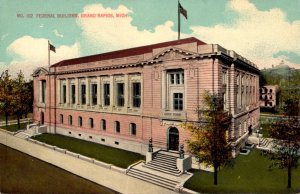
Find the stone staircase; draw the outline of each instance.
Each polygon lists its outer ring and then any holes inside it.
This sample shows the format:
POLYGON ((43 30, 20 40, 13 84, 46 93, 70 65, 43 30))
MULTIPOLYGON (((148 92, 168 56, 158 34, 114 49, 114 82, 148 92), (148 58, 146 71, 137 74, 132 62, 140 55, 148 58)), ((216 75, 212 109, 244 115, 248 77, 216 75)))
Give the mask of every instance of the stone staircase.
POLYGON ((180 183, 187 178, 188 174, 181 172, 177 167, 177 158, 179 158, 178 152, 170 152, 162 150, 157 152, 149 163, 142 162, 128 169, 127 174, 128 175, 147 182, 169 189, 173 191, 178 187, 180 187, 180 183))
POLYGON ((153 160, 148 163, 143 165, 144 167, 161 172, 172 175, 176 176, 180 176, 182 174, 180 170, 178 169, 177 168, 177 159, 179 156, 179 154, 177 153, 173 153, 165 151, 160 151, 154 156, 153 160))
POLYGON ((21 131, 15 134, 14 136, 24 139, 26 139, 33 136, 39 134, 35 131, 37 131, 36 127, 31 127, 33 128, 30 128, 26 130, 21 131))
POLYGON ((262 147, 268 147, 270 145, 270 141, 269 140, 265 138, 261 138, 259 141, 259 146, 262 147))
POLYGON ((134 177, 138 179, 140 179, 144 181, 149 182, 156 185, 172 190, 175 190, 176 185, 177 185, 181 182, 174 180, 170 179, 157 174, 151 173, 146 171, 138 170, 140 169, 131 168, 127 173, 127 175, 134 177))

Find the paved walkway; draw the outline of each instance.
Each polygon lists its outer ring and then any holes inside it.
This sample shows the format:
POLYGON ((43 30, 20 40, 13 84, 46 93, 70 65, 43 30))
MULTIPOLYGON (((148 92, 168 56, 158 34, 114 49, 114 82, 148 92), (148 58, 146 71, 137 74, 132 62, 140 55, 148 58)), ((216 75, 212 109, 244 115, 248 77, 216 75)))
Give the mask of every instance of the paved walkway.
POLYGON ((4 132, 0 130, 0 143, 8 146, 44 161, 59 167, 79 176, 87 179, 121 193, 129 193, 138 194, 147 193, 151 194, 155 193, 160 194, 176 193, 176 192, 157 186, 141 180, 136 179, 125 174, 125 172, 121 173, 117 167, 111 166, 110 168, 104 167, 93 162, 89 162, 83 159, 76 157, 36 144, 14 136, 8 133, 4 132))

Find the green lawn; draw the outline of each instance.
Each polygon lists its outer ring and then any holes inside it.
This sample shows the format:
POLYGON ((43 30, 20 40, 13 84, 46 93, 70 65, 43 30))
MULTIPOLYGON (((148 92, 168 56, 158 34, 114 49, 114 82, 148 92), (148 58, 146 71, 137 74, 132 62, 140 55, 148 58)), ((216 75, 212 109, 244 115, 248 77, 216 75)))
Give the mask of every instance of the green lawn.
POLYGON ((113 191, 94 183, 82 178, 56 167, 32 157, 10 148, 1 144, 0 145, 0 193, 58 193, 62 194, 65 193, 88 193, 86 194, 95 193, 117 193, 113 191))
POLYGON ((34 137, 33 139, 52 145, 69 150, 70 151, 84 155, 89 157, 94 158, 100 161, 124 168, 126 168, 130 165, 140 160, 145 160, 145 157, 141 155, 136 153, 123 150, 102 145, 74 138, 56 134, 44 134, 34 137))
POLYGON ((190 180, 186 182, 184 186, 195 191, 207 193, 218 192, 226 193, 230 192, 239 193, 286 193, 291 192, 296 193, 300 193, 300 168, 292 171, 292 189, 288 190, 287 187, 287 172, 285 169, 269 168, 271 161, 267 157, 261 156, 260 151, 253 148, 248 156, 240 155, 235 159, 235 163, 233 167, 226 167, 222 169, 219 173, 219 184, 216 186, 213 185, 213 173, 210 173, 198 170, 193 170, 194 176, 190 180))
POLYGON ((18 124, 8 125, 7 127, 5 126, 1 126, 0 128, 3 129, 13 132, 15 132, 19 130, 26 129, 26 127, 28 123, 21 123, 20 125, 20 129, 18 128, 18 124))

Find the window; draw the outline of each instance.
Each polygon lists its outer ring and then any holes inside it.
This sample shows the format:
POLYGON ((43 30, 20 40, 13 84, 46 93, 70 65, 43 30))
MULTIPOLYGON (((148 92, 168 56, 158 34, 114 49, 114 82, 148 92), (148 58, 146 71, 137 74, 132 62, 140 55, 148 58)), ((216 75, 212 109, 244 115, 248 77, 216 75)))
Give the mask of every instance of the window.
POLYGON ((81 104, 86 104, 86 86, 87 85, 83 84, 81 86, 81 104))
POLYGON ((120 133, 120 122, 119 121, 115 121, 115 131, 116 133, 120 133))
POLYGON ((170 84, 173 85, 180 85, 184 84, 184 74, 181 70, 180 72, 171 72, 169 73, 170 77, 170 84))
POLYGON ((136 134, 136 124, 134 123, 130 123, 130 134, 135 136, 136 134))
POLYGON ((40 115, 41 119, 40 117, 40 124, 43 125, 44 125, 44 112, 41 112, 40 115))
POLYGON ((92 96, 92 105, 96 105, 97 103, 97 84, 92 84, 91 86, 91 90, 92 94, 91 92, 92 96))
POLYGON ((104 104, 105 106, 109 106, 110 104, 110 84, 106 84, 108 83, 104 84, 104 104))
POLYGON ((176 110, 183 110, 183 93, 174 93, 173 96, 173 109, 176 110))
POLYGON ((60 114, 60 123, 63 124, 63 116, 64 115, 60 114))
POLYGON ((75 85, 71 85, 71 103, 74 104, 75 104, 75 85))
POLYGON ((132 86, 132 93, 133 107, 140 107, 141 101, 141 87, 140 83, 133 83, 132 86))
POLYGON ((175 75, 174 74, 170 74, 170 83, 173 84, 175 83, 175 75))
POLYGON ((82 121, 83 123, 82 118, 80 115, 78 118, 78 126, 81 127, 82 127, 82 121))
POLYGON ((101 122, 101 126, 102 130, 106 130, 106 120, 102 119, 101 122))
POLYGON ((89 126, 90 128, 94 128, 94 125, 93 118, 89 118, 89 126))
POLYGON ((66 103, 66 85, 63 85, 62 90, 62 103, 66 103))
POLYGON ((41 82, 41 102, 44 103, 45 103, 45 99, 46 87, 46 82, 47 81, 43 80, 41 82))
POLYGON ((124 83, 117 83, 117 106, 124 106, 124 83))
POLYGON ((70 114, 68 117, 68 124, 71 125, 72 125, 72 116, 70 114))

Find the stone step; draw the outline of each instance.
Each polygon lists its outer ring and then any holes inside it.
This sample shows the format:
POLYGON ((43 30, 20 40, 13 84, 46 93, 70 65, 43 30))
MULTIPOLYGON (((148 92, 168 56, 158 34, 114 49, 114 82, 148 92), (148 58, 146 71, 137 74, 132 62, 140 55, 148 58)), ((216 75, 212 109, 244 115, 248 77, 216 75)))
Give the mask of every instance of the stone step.
POLYGON ((171 166, 167 166, 162 163, 154 163, 150 162, 145 165, 157 166, 156 167, 165 169, 173 171, 180 171, 176 168, 178 167, 171 166))
POLYGON ((142 171, 138 169, 133 169, 133 168, 128 172, 132 173, 145 177, 147 177, 151 179, 157 180, 157 181, 166 183, 171 185, 175 185, 174 186, 178 184, 180 182, 173 180, 172 180, 168 178, 167 178, 154 174, 148 172, 142 171))
POLYGON ((179 152, 177 151, 169 151, 171 150, 167 151, 165 150, 161 150, 157 153, 160 154, 165 155, 178 158, 179 156, 179 152))
POLYGON ((175 163, 176 165, 177 161, 178 160, 172 160, 164 158, 153 158, 154 161, 159 161, 167 163, 175 163))
POLYGON ((176 176, 180 176, 181 173, 182 172, 177 169, 175 169, 169 170, 171 169, 166 169, 166 168, 154 165, 152 165, 149 163, 141 166, 154 170, 168 174, 176 176))
POLYGON ((170 190, 174 190, 175 186, 176 185, 172 185, 155 180, 151 179, 150 179, 147 177, 143 177, 139 175, 129 172, 128 175, 135 178, 148 182, 170 190))
POLYGON ((17 133, 15 136, 20 138, 25 139, 29 137, 30 135, 27 134, 23 132, 19 132, 21 133, 17 133))
POLYGON ((158 152, 155 156, 156 157, 166 158, 173 159, 177 159, 178 157, 171 155, 169 155, 158 152))
POLYGON ((174 163, 169 164, 171 163, 166 163, 158 161, 153 160, 149 162, 149 164, 156 165, 172 169, 177 169, 177 165, 178 164, 174 163))

